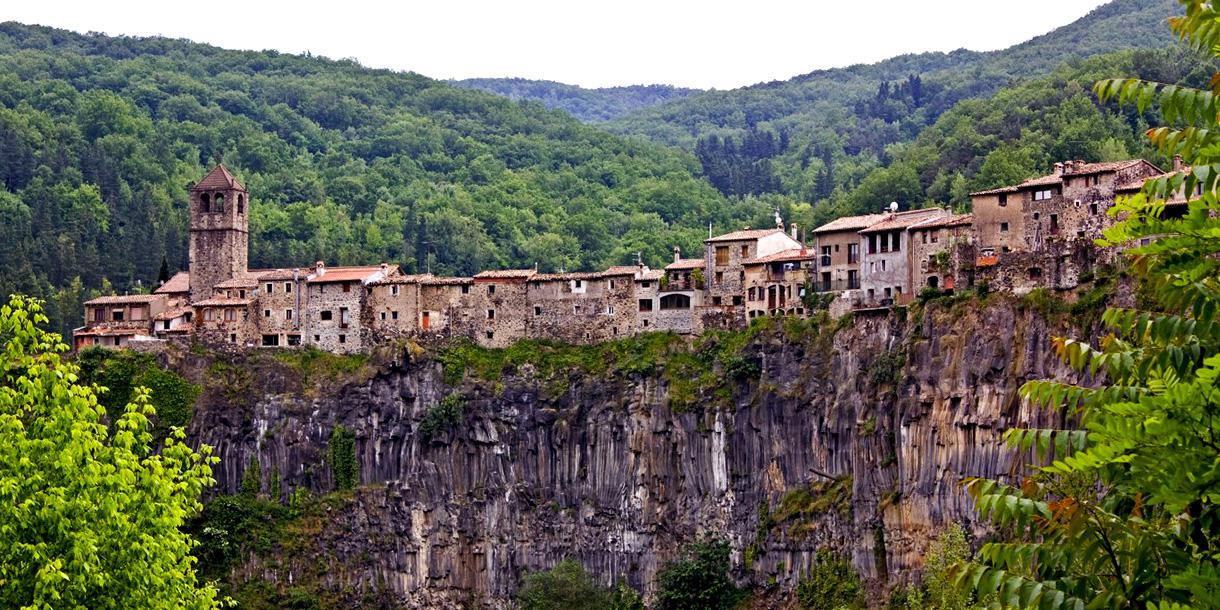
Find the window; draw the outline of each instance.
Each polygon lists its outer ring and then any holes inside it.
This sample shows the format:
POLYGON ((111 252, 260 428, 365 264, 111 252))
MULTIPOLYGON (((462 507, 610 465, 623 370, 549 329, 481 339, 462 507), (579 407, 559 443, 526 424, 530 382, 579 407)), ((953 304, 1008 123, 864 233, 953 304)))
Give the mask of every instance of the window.
POLYGON ((381 321, 385 321, 386 319, 386 312, 380 312, 379 317, 381 321))
POLYGON ((1098 204, 1094 203, 1091 203, 1089 207, 1091 216, 1092 215, 1097 215, 1098 213, 1098 204))
POLYGON ((391 295, 396 296, 400 295, 399 294, 399 288, 401 288, 397 285, 392 285, 391 288, 391 295))
POLYGON ((615 311, 614 306, 612 305, 607 305, 605 310, 605 314, 608 315, 614 315, 615 311))
POLYGON ((491 309, 487 310, 487 319, 490 320, 494 320, 495 318, 495 311, 494 309, 491 309))
POLYGON ((494 338, 494 331, 488 330, 485 334, 486 338, 490 340, 494 338))
POLYGON ((880 247, 880 252, 883 253, 889 252, 890 248, 889 237, 889 233, 883 233, 879 235, 880 247))
POLYGON ((732 299, 732 304, 735 306, 739 306, 743 304, 743 300, 741 296, 737 295, 739 296, 733 296, 732 299))
POLYGON ((1005 233, 1009 231, 1009 223, 1007 222, 1001 222, 1000 225, 1000 232, 1005 233))
POLYGON ((722 266, 728 264, 729 256, 729 250, 727 246, 717 246, 715 249, 715 264, 722 266))
POLYGON ((244 214, 245 208, 245 201, 243 195, 239 194, 237 197, 237 212, 239 215, 244 214))
POLYGON ((293 318, 293 310, 291 309, 286 309, 285 312, 285 319, 288 320, 292 320, 293 318))
POLYGON ((340 323, 341 327, 347 327, 350 322, 350 313, 348 308, 342 307, 340 310, 340 323))
POLYGON ((171 321, 166 319, 163 323, 162 329, 165 330, 169 330, 170 328, 171 321))
POLYGON ((265 309, 264 312, 264 317, 266 318, 270 318, 271 316, 271 310, 269 309, 265 309))
POLYGON ((213 212, 218 213, 224 213, 224 195, 219 193, 214 195, 213 204, 213 212))
POLYGON ((338 341, 341 345, 346 343, 346 335, 342 334, 338 335, 338 341))
POLYGON ((200 196, 201 206, 201 211, 204 213, 210 213, 210 198, 209 194, 205 193, 200 196))
POLYGON ((225 321, 236 321, 236 311, 232 309, 225 309, 224 313, 224 317, 225 321))
POLYGON ((269 295, 273 293, 273 284, 271 283, 266 283, 265 286, 265 293, 269 295))
POLYGON ((740 257, 744 259, 748 257, 749 248, 748 245, 742 245, 740 248, 740 257))
MULTIPOLYGON (((292 293, 293 286, 292 282, 285 282, 284 285, 284 292, 287 293, 292 293)), ((297 336, 299 342, 299 335, 298 337, 297 336)))
POLYGON ((320 313, 320 319, 324 321, 328 321, 332 320, 332 311, 328 310, 322 310, 320 313))
POLYGON ((1001 206, 1006 206, 1007 204, 1007 194, 1000 194, 998 197, 998 204, 1001 206))
POLYGON ((1034 280, 1042 278, 1042 270, 1037 267, 1032 267, 1028 269, 1028 279, 1034 280))
POLYGON ((493 284, 488 286, 488 294, 495 294, 495 290, 496 286, 493 284))
POLYGON ((215 309, 209 308, 204 311, 204 317, 205 321, 213 321, 215 316, 215 309))
POLYGON ((873 254, 877 253, 877 236, 874 234, 870 234, 868 237, 868 253, 873 254))
POLYGON ((859 262, 859 243, 848 244, 848 264, 855 264, 859 262))
POLYGON ((922 238, 922 243, 927 244, 929 240, 928 237, 929 237, 927 232, 921 232, 922 238))
POLYGON ((326 285, 324 284, 319 284, 318 287, 318 293, 321 294, 325 294, 326 292, 326 285))
POLYGON ((93 308, 93 317, 95 322, 103 322, 105 319, 105 310, 102 308, 93 308))
POLYGON ((573 306, 573 310, 574 314, 579 314, 580 312, 580 306, 581 305, 577 304, 573 306))
POLYGON ((723 272, 719 271, 715 273, 715 281, 717 285, 721 285, 723 282, 723 272))
POLYGON ((462 285, 461 288, 461 293, 464 294, 468 294, 469 292, 469 285, 462 285))
POLYGON ((935 230, 931 232, 931 242, 934 243, 938 243, 939 238, 940 230, 935 230))
POLYGON ((301 339, 300 335, 289 334, 291 335, 287 335, 287 344, 290 346, 299 346, 301 343, 301 339))
POLYGON ((831 246, 822 246, 821 249, 820 264, 825 267, 831 266, 832 262, 831 253, 831 246))
POLYGON ((651 312, 653 309, 653 303, 652 299, 639 299, 638 305, 640 312, 651 312))
POLYGON ((342 285, 343 292, 348 293, 351 291, 351 283, 349 282, 343 282, 342 285))
POLYGON ((275 334, 263 334, 262 337, 262 346, 267 347, 273 347, 279 345, 279 336, 275 334))
POLYGON ((752 287, 748 289, 748 299, 752 301, 756 300, 755 295, 755 288, 752 287))
POLYGON ((880 267, 881 271, 885 271, 886 269, 886 262, 888 262, 884 259, 883 258, 880 262, 880 267))
POLYGON ((848 284, 848 289, 859 289, 859 281, 858 274, 856 270, 848 270, 848 276, 847 280, 848 284))
POLYGON ((901 231, 893 231, 891 238, 892 250, 896 252, 901 251, 901 231))
POLYGON ((534 315, 536 316, 540 316, 542 312, 542 308, 539 306, 535 306, 534 309, 534 315))
POLYGON ((1049 232, 1052 234, 1059 234, 1058 214, 1050 214, 1050 227, 1049 232))
POLYGON ((579 289, 583 287, 583 281, 578 279, 579 280, 574 280, 573 283, 574 288, 579 289))
POLYGON ((399 315, 399 312, 395 310, 396 311, 391 311, 391 319, 393 320, 397 320, 399 315))
POLYGON ((1035 220, 1039 220, 1040 218, 1040 212, 1034 212, 1032 216, 1033 219, 1035 220))
POLYGON ((237 343, 237 336, 234 332, 229 335, 230 341, 232 343, 237 343))
POLYGON ((713 305, 719 306, 722 302, 722 300, 720 296, 716 296, 712 298, 713 305))
POLYGON ((320 335, 316 334, 313 337, 313 339, 315 343, 319 343, 320 341, 320 335))
POLYGON ((125 320, 124 319, 125 314, 124 311, 120 309, 112 310, 112 321, 120 322, 125 320))
POLYGON ((244 289, 240 289, 242 290, 239 290, 239 298, 243 298, 242 299, 246 298, 246 292, 244 289))
POLYGON ((686 309, 690 309, 690 297, 683 294, 669 294, 660 298, 660 310, 686 309))
POLYGON ((615 280, 609 280, 609 289, 613 290, 614 288, 615 290, 615 280))
POLYGON ((651 282, 649 281, 645 281, 641 283, 641 287, 644 288, 650 288, 651 286, 651 282))
POLYGON ((1044 189, 1033 192, 1033 198, 1035 201, 1039 201, 1051 199, 1054 194, 1054 189, 1044 189))

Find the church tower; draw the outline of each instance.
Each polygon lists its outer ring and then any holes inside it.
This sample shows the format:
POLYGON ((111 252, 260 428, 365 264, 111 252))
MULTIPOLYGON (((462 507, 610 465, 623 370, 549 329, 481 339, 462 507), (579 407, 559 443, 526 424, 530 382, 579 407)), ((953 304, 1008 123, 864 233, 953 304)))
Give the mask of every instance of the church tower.
POLYGON ((198 183, 190 189, 190 233, 189 254, 190 298, 193 303, 211 298, 216 284, 244 274, 248 269, 248 192, 222 164, 218 164, 198 183))

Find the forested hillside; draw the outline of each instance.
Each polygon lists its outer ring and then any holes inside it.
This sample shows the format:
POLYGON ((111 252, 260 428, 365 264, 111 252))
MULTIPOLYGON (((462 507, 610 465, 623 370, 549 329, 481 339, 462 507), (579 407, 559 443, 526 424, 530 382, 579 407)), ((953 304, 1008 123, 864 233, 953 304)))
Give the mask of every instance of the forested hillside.
POLYGON ((586 89, 582 87, 550 81, 515 78, 475 78, 449 81, 454 86, 485 91, 507 97, 514 100, 532 100, 540 102, 547 108, 562 110, 585 122, 598 122, 620 118, 631 112, 695 94, 701 90, 662 85, 639 85, 586 89))
POLYGON ((185 41, 109 37, 8 23, 0 25, 0 256, 0 294, 18 291, 50 297, 51 312, 62 331, 78 322, 80 298, 108 280, 119 291, 148 288, 162 271, 186 266, 188 184, 200 178, 219 153, 251 191, 251 262, 253 266, 393 262, 439 273, 468 273, 485 268, 538 265, 544 270, 593 268, 632 261, 638 250, 653 264, 663 263, 674 243, 693 249, 712 223, 722 228, 769 218, 769 211, 752 202, 730 203, 698 176, 698 164, 691 155, 610 135, 535 103, 518 104, 490 94, 456 88, 418 75, 366 69, 355 63, 264 52, 234 52, 185 41))
MULTIPOLYGON (((1006 50, 987 53, 964 51, 899 56, 876 64, 814 72, 785 81, 761 84, 736 90, 708 92, 648 108, 608 124, 608 129, 690 149, 697 154, 709 179, 726 195, 782 193, 807 201, 826 200, 838 189, 848 188, 875 167, 888 164, 890 145, 910 141, 958 101, 988 96, 1024 78, 1042 76, 1064 62, 1123 49, 1165 47, 1174 44, 1164 19, 1180 10, 1173 0, 1114 0, 1076 22, 1006 50)), ((977 27, 1002 27, 1002 23, 980 23, 977 27)))

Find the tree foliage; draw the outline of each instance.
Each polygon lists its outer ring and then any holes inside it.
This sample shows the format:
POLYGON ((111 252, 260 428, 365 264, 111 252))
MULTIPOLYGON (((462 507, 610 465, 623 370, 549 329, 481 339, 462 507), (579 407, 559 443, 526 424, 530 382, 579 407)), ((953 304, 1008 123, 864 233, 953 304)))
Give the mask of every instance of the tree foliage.
POLYGON ((517 597, 521 610, 643 610, 642 601, 638 593, 621 582, 614 589, 607 589, 597 584, 578 561, 566 558, 550 569, 527 574, 517 597))
POLYGON ((663 565, 657 574, 656 609, 661 610, 714 610, 730 608, 738 601, 740 594, 729 576, 730 561, 728 541, 714 539, 697 541, 685 548, 681 557, 663 565))
POLYGON ((147 388, 135 388, 124 410, 110 413, 98 402, 99 387, 79 384, 79 366, 60 357, 67 348, 56 335, 39 328, 48 322, 38 302, 14 295, 0 311, 0 511, 0 606, 11 608, 217 608, 217 589, 198 581, 191 551, 195 542, 179 528, 200 510, 199 494, 212 483, 210 448, 204 447, 197 453, 181 442, 185 434, 178 427, 154 454, 150 419, 155 413, 147 388))
MULTIPOLYGON (((1039 407, 1059 410, 1079 427, 1066 430, 1011 430, 1006 438, 1014 448, 1032 452, 1041 463, 1015 487, 987 479, 968 480, 967 487, 980 513, 1012 535, 981 547, 978 565, 961 569, 960 582, 981 595, 994 595, 1006 606, 1054 608, 1141 607, 1220 607, 1220 447, 1215 434, 1220 405, 1220 328, 1215 320, 1220 300, 1220 208, 1215 177, 1220 166, 1220 150, 1213 144, 1219 121, 1213 101, 1220 92, 1220 77, 1214 77, 1206 90, 1136 79, 1104 80, 1095 87, 1101 98, 1136 105, 1141 112, 1157 104, 1168 125, 1147 130, 1150 141, 1166 156, 1181 152, 1193 165, 1192 169, 1150 182, 1140 194, 1118 204, 1111 211, 1121 222, 1105 233, 1105 244, 1128 247, 1132 266, 1151 298, 1147 309, 1110 308, 1102 318, 1110 331, 1095 344, 1063 337, 1052 340, 1057 355, 1086 381, 1078 385, 1057 380, 1031 381, 1021 388, 1024 397, 1039 407), (1188 199, 1169 212, 1166 201, 1188 199)), ((1174 32, 1199 50, 1215 54, 1220 47, 1220 13, 1208 1, 1182 0, 1186 15, 1170 20, 1174 32)))

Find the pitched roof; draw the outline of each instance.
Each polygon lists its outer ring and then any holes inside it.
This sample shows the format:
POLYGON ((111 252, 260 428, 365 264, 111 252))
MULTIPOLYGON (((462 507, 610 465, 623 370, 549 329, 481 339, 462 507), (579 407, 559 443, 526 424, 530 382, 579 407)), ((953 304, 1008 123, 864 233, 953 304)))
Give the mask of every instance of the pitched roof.
POLYGON ((813 234, 844 231, 858 231, 884 219, 887 214, 866 214, 868 215, 850 216, 841 217, 830 222, 813 229, 813 234))
MULTIPOLYGON (((324 268, 324 273, 310 277, 307 282, 313 284, 358 281, 363 281, 382 270, 380 265, 374 266, 330 267, 324 268)), ((391 272, 395 269, 391 267, 391 272)))
POLYGON ((969 193, 969 196, 981 196, 997 194, 1017 192, 1019 187, 1015 186, 1005 186, 997 188, 973 192, 969 193))
POLYGON ((701 268, 703 267, 705 263, 704 259, 681 259, 666 266, 664 270, 683 270, 701 268))
POLYGON ((190 291, 190 277, 189 272, 182 271, 175 274, 153 292, 156 294, 185 293, 190 291))
POLYGON ((768 263, 813 260, 815 256, 812 250, 800 248, 795 249, 790 249, 771 254, 766 256, 749 259, 742 261, 744 265, 764 264, 768 263))
POLYGON ((752 240, 767 236, 778 232, 783 233, 783 229, 775 227, 767 229, 746 229, 732 232, 713 237, 705 240, 705 243, 729 241, 752 240))
POLYGON ((1029 179, 1015 185, 970 193, 971 196, 996 194, 1016 191, 1025 188, 1058 184, 1066 177, 1082 176, 1100 173, 1115 172, 1142 164, 1147 162, 1142 159, 1132 159, 1130 160, 1090 163, 1079 161, 1064 163, 1062 173, 1053 173, 1029 179))
POLYGON ((194 307, 214 307, 237 306, 247 306, 253 301, 250 299, 219 297, 214 298, 198 301, 190 304, 194 307))
POLYGON ((664 276, 664 271, 659 269, 655 270, 650 269, 641 273, 640 275, 636 277, 636 281, 654 281, 659 279, 664 276))
POLYGON ((171 320, 182 316, 192 311, 192 307, 186 306, 167 310, 159 314, 154 319, 160 321, 167 320, 171 320))
POLYGON ((599 279, 603 277, 602 272, 567 272, 563 273, 543 274, 534 274, 529 279, 530 282, 550 281, 591 280, 599 279))
POLYGON ((237 288, 256 287, 259 281, 256 275, 246 273, 218 283, 213 286, 215 288, 237 288))
POLYGON ((370 283, 370 285, 380 285, 409 284, 422 283, 435 277, 429 273, 423 274, 412 274, 394 275, 382 278, 370 283))
POLYGON ((473 277, 476 279, 528 279, 538 272, 534 269, 508 269, 504 270, 489 270, 478 273, 473 277))
POLYGON ((639 272, 648 268, 638 265, 620 265, 607 268, 602 274, 604 276, 610 276, 635 275, 639 272))
POLYGON ((935 229, 971 225, 973 221, 973 214, 950 215, 942 218, 935 218, 920 222, 910 227, 911 230, 935 229))
POLYGON ((469 277, 429 277, 421 280, 421 284, 428 285, 456 285, 473 284, 473 278, 469 277))
POLYGON ((233 176, 223 164, 219 164, 214 168, 191 189, 194 190, 215 190, 234 189, 246 190, 244 186, 233 176))
POLYGON ((250 273, 259 281, 290 280, 294 279, 294 275, 301 279, 305 279, 314 272, 313 267, 294 270, 285 268, 269 269, 250 270, 250 273))
POLYGON ((145 304, 165 298, 164 295, 152 294, 136 294, 134 295, 111 295, 98 297, 85 302, 84 305, 106 305, 129 304, 145 304))
POLYGON ((911 210, 887 215, 884 219, 859 231, 861 233, 868 233, 882 231, 905 229, 913 225, 927 220, 950 216, 947 212, 940 208, 929 208, 925 209, 911 210))
POLYGON ((146 330, 127 326, 93 326, 95 327, 76 329, 74 335, 87 336, 135 336, 146 330))

